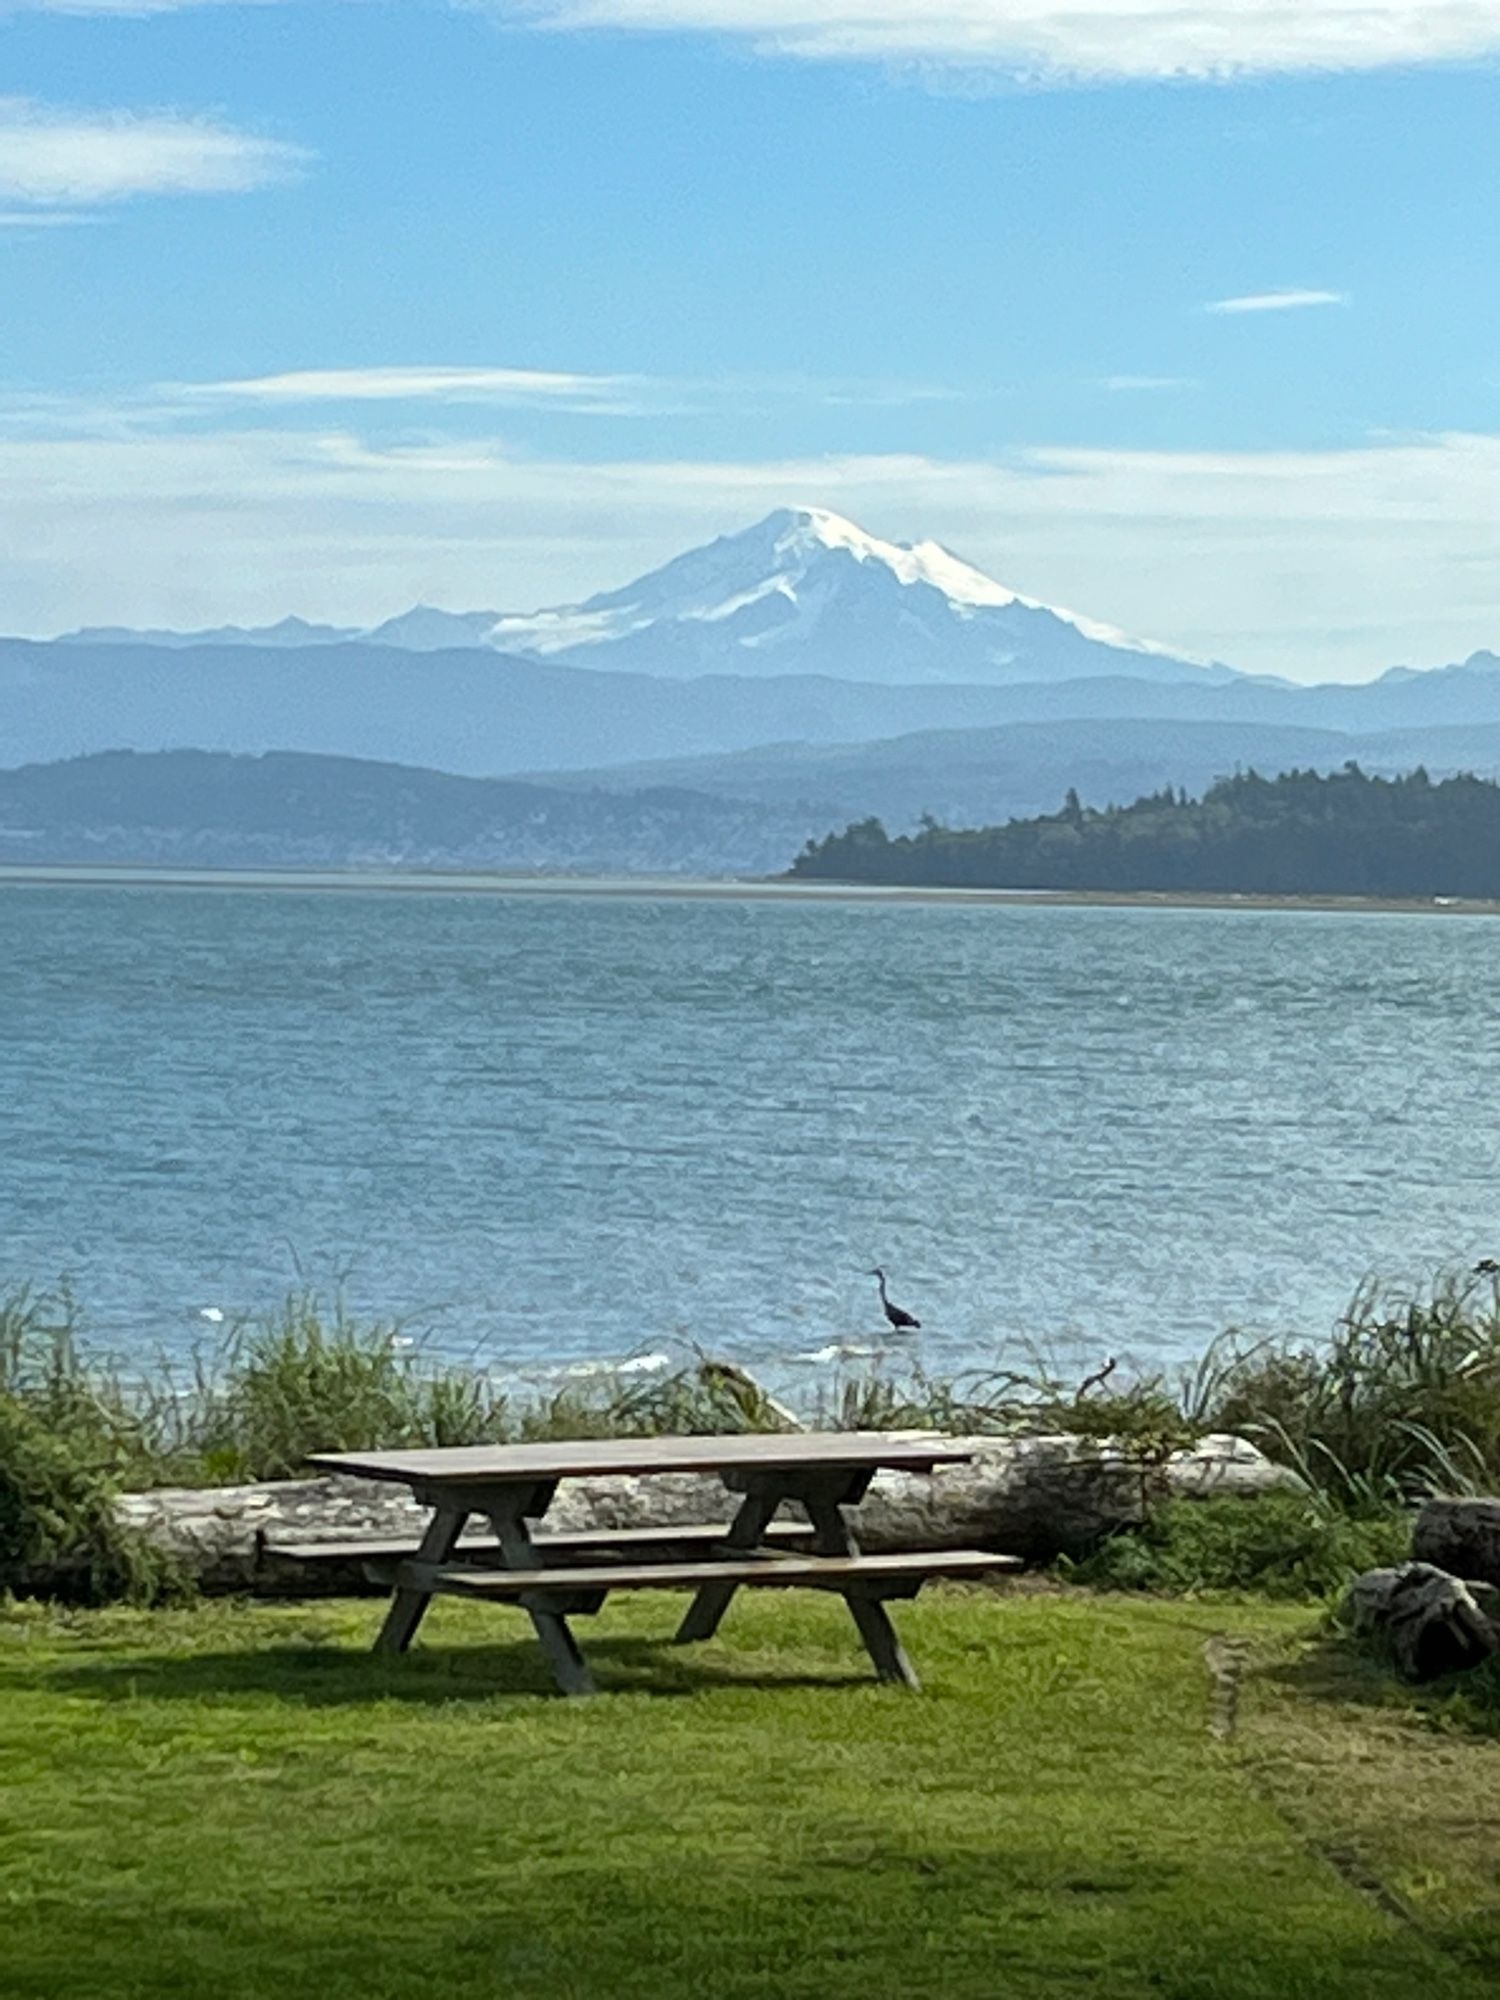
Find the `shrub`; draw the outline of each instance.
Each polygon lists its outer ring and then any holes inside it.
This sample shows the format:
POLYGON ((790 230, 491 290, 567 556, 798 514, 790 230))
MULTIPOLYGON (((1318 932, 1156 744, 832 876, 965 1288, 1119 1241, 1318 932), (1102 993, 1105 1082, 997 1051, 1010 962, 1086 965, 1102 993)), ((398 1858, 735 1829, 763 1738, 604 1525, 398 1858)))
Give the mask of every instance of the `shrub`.
POLYGON ((1141 1528, 1113 1537, 1085 1560, 1063 1566, 1070 1579, 1100 1588, 1185 1594, 1206 1591, 1254 1592, 1281 1598, 1336 1598, 1363 1570, 1407 1560, 1410 1544, 1410 1520, 1398 1511, 1354 1517, 1309 1495, 1269 1494, 1250 1501, 1237 1498, 1166 1502, 1141 1528))
POLYGON ((26 1594, 44 1574, 49 1594, 82 1603, 100 1603, 120 1598, 149 1601, 175 1590, 180 1582, 164 1558, 124 1528, 114 1509, 115 1482, 84 1439, 56 1429, 45 1414, 20 1397, 0 1389, 0 1589, 26 1594))

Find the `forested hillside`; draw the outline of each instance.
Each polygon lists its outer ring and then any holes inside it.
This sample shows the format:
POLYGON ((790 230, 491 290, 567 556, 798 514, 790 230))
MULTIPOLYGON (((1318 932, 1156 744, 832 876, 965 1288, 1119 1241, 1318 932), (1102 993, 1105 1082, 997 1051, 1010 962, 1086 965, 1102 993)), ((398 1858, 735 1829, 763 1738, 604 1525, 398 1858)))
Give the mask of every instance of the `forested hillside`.
POLYGON ((100 862, 241 868, 378 866, 553 869, 658 873, 765 873, 777 868, 821 820, 805 812, 663 787, 628 793, 565 790, 504 779, 472 779, 415 767, 285 752, 246 756, 186 750, 148 754, 120 751, 0 772, 0 860, 11 862, 100 862))
POLYGON ((1394 779, 1369 776, 1352 763, 1331 776, 1295 770, 1272 780, 1252 773, 1221 781, 1196 800, 1168 789, 1124 807, 1089 810, 1072 791, 1058 813, 986 828, 953 829, 928 821, 917 834, 891 839, 878 819, 868 819, 807 847, 791 871, 797 877, 908 885, 1115 891, 1192 891, 1392 897, 1429 896, 1500 897, 1500 785, 1466 775, 1435 782, 1422 770, 1394 779))

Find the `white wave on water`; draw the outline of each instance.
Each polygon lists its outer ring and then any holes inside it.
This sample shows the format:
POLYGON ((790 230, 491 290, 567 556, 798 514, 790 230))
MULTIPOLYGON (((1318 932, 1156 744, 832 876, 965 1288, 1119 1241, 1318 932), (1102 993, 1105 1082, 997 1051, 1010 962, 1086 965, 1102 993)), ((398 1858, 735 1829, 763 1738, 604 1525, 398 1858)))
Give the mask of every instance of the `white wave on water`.
POLYGON ((547 1377, 578 1380, 644 1375, 659 1372, 673 1365, 672 1357, 661 1351, 620 1358, 582 1360, 539 1372, 547 1377))
POLYGON ((887 1351, 880 1347, 854 1343, 834 1342, 814 1351, 794 1353, 788 1357, 791 1361, 813 1365, 828 1365, 847 1360, 879 1358, 887 1351))

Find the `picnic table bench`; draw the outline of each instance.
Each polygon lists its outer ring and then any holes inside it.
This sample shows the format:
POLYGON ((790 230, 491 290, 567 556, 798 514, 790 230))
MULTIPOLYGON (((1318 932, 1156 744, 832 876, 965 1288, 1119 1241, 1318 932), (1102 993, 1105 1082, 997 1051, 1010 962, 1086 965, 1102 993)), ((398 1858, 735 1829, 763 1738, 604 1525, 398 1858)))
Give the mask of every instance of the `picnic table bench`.
POLYGON ((843 1510, 858 1503, 878 1470, 928 1475, 941 1465, 967 1462, 971 1454, 936 1443, 868 1432, 679 1437, 314 1454, 308 1462, 319 1470, 405 1484, 431 1517, 419 1542, 333 1542, 281 1545, 273 1553, 296 1561, 356 1561, 393 1592, 375 1649, 399 1654, 408 1648, 434 1595, 452 1594, 514 1604, 528 1613, 559 1689, 568 1695, 594 1692, 594 1682, 567 1619, 596 1612, 613 1589, 678 1589, 694 1593, 675 1635, 679 1644, 710 1638, 739 1588, 815 1588, 842 1595, 880 1678, 917 1687, 917 1677, 892 1627, 885 1602, 914 1595, 930 1578, 978 1576, 1018 1567, 1016 1559, 980 1550, 862 1554, 843 1510), (544 1520, 561 1480, 666 1473, 714 1474, 740 1502, 731 1521, 549 1534, 544 1520), (464 1538, 465 1525, 475 1516, 489 1524, 490 1534, 464 1538), (774 1518, 788 1503, 801 1506, 807 1522, 774 1518))

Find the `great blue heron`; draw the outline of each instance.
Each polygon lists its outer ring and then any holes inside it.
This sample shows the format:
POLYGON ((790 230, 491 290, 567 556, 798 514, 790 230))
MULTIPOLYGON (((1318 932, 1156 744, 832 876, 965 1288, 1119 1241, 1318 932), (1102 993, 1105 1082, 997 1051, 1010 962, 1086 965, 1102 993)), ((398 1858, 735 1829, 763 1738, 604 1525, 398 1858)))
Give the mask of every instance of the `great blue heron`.
POLYGON ((898 1333, 920 1330, 921 1322, 913 1315, 891 1301, 888 1296, 885 1271, 880 1267, 874 1267, 870 1274, 876 1277, 878 1281, 881 1304, 886 1318, 893 1330, 898 1333))
POLYGON ((1076 1400, 1081 1401, 1090 1389, 1103 1387, 1114 1373, 1118 1365, 1116 1357, 1110 1356, 1100 1369, 1086 1377, 1080 1385, 1076 1393, 1076 1400))

